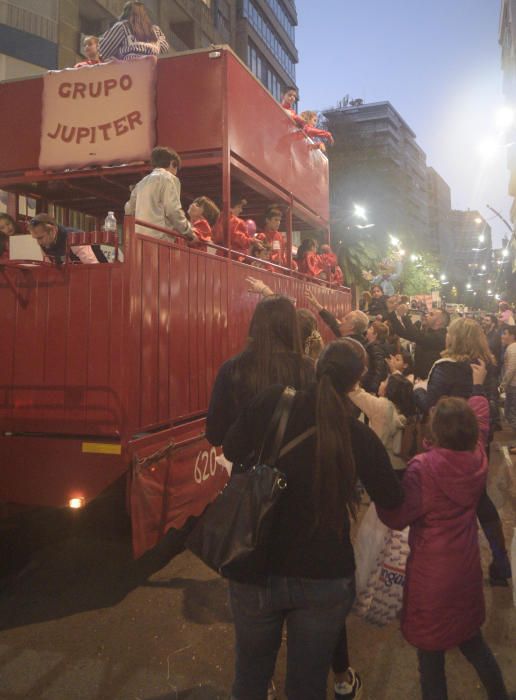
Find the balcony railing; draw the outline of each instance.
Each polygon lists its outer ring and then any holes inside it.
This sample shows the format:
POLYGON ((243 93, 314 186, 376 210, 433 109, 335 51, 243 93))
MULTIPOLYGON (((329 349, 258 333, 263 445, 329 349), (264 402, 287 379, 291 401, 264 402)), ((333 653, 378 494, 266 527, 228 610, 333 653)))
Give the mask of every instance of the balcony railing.
POLYGON ((17 6, 13 3, 6 0, 0 0, 0 23, 16 29, 48 40, 57 44, 58 29, 57 20, 44 16, 32 11, 17 6))

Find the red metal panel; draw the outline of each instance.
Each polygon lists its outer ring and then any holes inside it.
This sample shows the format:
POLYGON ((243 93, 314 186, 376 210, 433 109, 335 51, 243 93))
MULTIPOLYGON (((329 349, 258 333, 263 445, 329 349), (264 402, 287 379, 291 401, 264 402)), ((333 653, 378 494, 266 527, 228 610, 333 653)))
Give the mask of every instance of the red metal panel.
POLYGON ((170 282, 173 272, 171 268, 171 251, 169 247, 160 246, 158 253, 159 258, 158 263, 159 274, 158 285, 158 363, 157 386, 158 413, 157 418, 158 422, 164 424, 168 422, 170 418, 169 376, 171 369, 169 362, 170 353, 169 349, 170 339, 170 282))
POLYGON ((188 414, 196 411, 199 404, 199 368, 198 346, 199 340, 198 315, 198 295, 199 291, 198 282, 198 255, 191 252, 188 260, 189 268, 188 307, 188 369, 190 385, 189 407, 188 414))
POLYGON ((0 307, 2 311, 2 325, 0 335, 0 364, 2 368, 0 376, 0 431, 12 421, 12 413, 11 409, 13 405, 12 392, 14 360, 15 344, 15 323, 19 293, 15 286, 17 274, 16 270, 0 268, 0 307))
POLYGON ((188 415, 188 408, 190 401, 190 383, 189 360, 190 351, 188 339, 188 325, 189 265, 184 253, 184 249, 174 248, 170 248, 171 263, 170 294, 170 332, 169 361, 170 371, 168 381, 170 401, 170 415, 177 419, 181 419, 188 415))
POLYGON ((0 436, 0 455, 2 455, 2 469, 0 483, 0 501, 47 506, 65 506, 70 498, 82 496, 87 501, 95 497, 117 478, 127 470, 127 461, 123 455, 111 454, 93 454, 82 452, 83 441, 73 438, 0 436))
POLYGON ((143 241, 142 248, 142 296, 141 301, 142 305, 141 328, 141 366, 140 373, 141 399, 140 426, 157 425, 158 367, 158 273, 158 247, 152 239, 143 241))
POLYGON ((42 77, 38 78, 0 84, 0 132, 3 136, 2 141, 2 155, 0 167, 2 172, 25 170, 38 168, 41 125, 41 103, 43 87, 42 77), (23 138, 14 138, 15 134, 23 138))
POLYGON ((211 150, 222 148, 222 105, 224 70, 225 66, 223 58, 210 59, 208 52, 202 52, 158 61, 157 100, 157 143, 173 147, 181 152, 211 150))

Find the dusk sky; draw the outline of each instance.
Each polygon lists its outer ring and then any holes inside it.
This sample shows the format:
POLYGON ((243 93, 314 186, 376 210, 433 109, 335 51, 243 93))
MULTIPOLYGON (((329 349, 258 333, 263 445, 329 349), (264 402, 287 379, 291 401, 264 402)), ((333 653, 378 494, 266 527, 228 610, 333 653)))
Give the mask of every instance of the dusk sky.
POLYGON ((296 0, 299 19, 296 41, 300 59, 297 71, 297 81, 300 88, 300 108, 321 110, 335 105, 346 94, 369 102, 389 100, 416 134, 418 143, 427 154, 427 164, 435 168, 451 187, 453 208, 479 210, 493 227, 493 244, 498 245, 508 229, 485 207, 488 202, 508 220, 511 201, 507 193, 509 175, 503 144, 488 156, 481 152, 481 144, 496 139, 500 143, 504 136, 496 125, 497 111, 503 106, 501 52, 498 40, 500 0, 373 0, 296 0))

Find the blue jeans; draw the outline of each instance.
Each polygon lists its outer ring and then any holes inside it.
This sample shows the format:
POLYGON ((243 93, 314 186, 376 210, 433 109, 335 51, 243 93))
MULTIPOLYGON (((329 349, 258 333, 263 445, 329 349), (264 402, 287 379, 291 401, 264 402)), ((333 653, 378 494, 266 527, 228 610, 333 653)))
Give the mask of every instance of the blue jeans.
POLYGON ((339 579, 310 579, 272 576, 265 586, 230 582, 229 588, 231 608, 234 620, 236 640, 235 678, 232 691, 232 700, 266 700, 268 684, 273 675, 276 658, 281 642, 283 622, 287 627, 287 662, 286 695, 293 700, 322 700, 326 698, 327 680, 334 650, 347 615, 351 608, 355 595, 354 577, 339 579))
POLYGON ((505 401, 504 408, 505 418, 508 423, 513 430, 516 430, 516 386, 506 386, 505 389, 505 401))

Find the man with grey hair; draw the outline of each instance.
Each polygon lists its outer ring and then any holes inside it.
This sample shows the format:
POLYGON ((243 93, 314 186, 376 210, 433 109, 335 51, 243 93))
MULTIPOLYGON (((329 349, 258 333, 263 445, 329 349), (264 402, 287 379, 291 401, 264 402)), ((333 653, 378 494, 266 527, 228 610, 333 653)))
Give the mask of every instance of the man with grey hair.
POLYGON ((365 347, 366 343, 365 333, 369 324, 369 320, 367 316, 364 312, 358 310, 354 310, 347 313, 340 322, 333 314, 322 306, 310 290, 304 292, 307 299, 317 310, 322 319, 329 327, 337 338, 344 337, 350 338, 359 342, 365 347))

